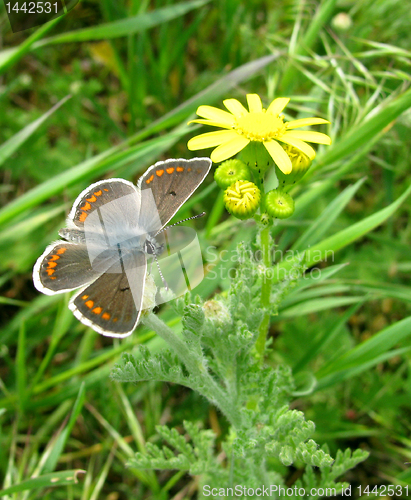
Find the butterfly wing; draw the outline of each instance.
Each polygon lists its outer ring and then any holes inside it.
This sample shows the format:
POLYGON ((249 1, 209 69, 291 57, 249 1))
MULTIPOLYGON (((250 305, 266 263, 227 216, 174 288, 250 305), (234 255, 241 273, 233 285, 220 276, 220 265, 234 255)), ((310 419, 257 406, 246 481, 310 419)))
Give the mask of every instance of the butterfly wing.
MULTIPOLYGON (((185 202, 194 192, 203 181, 210 169, 212 163, 209 158, 195 158, 190 160, 182 159, 171 159, 164 161, 158 162, 149 168, 140 178, 138 184, 142 192, 147 189, 151 189, 161 222, 164 227, 185 202)), ((147 227, 152 226, 151 222, 142 221, 142 226, 147 227)))
POLYGON ((76 318, 99 333, 106 336, 123 338, 131 334, 136 327, 140 317, 143 301, 147 266, 145 254, 141 252, 135 252, 131 261, 129 256, 127 263, 122 262, 122 271, 118 273, 118 266, 113 266, 104 273, 91 284, 83 289, 70 300, 69 307, 76 318))
POLYGON ((35 264, 33 272, 33 277, 36 288, 46 294, 61 293, 83 287, 70 301, 69 307, 80 321, 104 335, 115 337, 124 337, 131 334, 138 322, 143 301, 146 274, 147 270, 146 257, 142 250, 145 239, 144 231, 139 223, 142 207, 140 190, 131 183, 122 179, 110 179, 92 184, 78 196, 67 219, 67 228, 60 230, 59 234, 68 241, 59 241, 49 246, 35 264))
POLYGON ((77 244, 61 241, 57 241, 47 247, 43 254, 37 260, 33 270, 33 281, 37 290, 49 295, 71 291, 93 281, 101 274, 101 270, 91 267, 88 251, 85 244, 77 244))
POLYGON ((85 221, 90 213, 96 209, 101 207, 107 203, 137 192, 136 186, 132 183, 123 179, 118 179, 114 178, 97 182, 91 185, 80 194, 75 201, 67 219, 67 224, 69 228, 84 229, 85 221))

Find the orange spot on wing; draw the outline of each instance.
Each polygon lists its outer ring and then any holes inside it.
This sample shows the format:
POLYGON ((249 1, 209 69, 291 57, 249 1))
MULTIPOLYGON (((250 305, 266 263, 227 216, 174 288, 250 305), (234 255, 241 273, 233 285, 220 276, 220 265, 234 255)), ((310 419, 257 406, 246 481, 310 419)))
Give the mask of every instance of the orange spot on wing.
POLYGON ((82 212, 79 218, 80 223, 81 222, 84 222, 86 219, 88 215, 86 212, 82 212))
POLYGON ((51 268, 55 268, 57 266, 57 262, 53 261, 49 261, 48 264, 48 266, 51 270, 51 268))
POLYGON ((86 295, 86 294, 81 297, 84 301, 85 300, 88 299, 89 295, 86 295))
POLYGON ((118 318, 115 318, 114 317, 113 322, 117 322, 118 320, 118 318))
POLYGON ((164 169, 160 169, 162 170, 157 170, 156 173, 157 176, 160 177, 164 174, 164 169))
POLYGON ((67 249, 68 248, 63 247, 61 249, 60 247, 57 251, 57 254, 60 255, 65 253, 67 249))
POLYGON ((151 175, 149 179, 146 180, 146 184, 148 184, 152 182, 154 178, 154 175, 151 175))
POLYGON ((47 273, 50 277, 55 271, 54 269, 47 269, 47 273))
POLYGON ((105 312, 104 314, 103 312, 102 318, 106 320, 109 320, 111 316, 110 314, 105 312))
POLYGON ((96 314, 100 314, 102 312, 102 308, 101 307, 97 307, 93 309, 92 312, 96 314))
POLYGON ((166 171, 168 174, 172 174, 174 171, 175 170, 174 167, 170 167, 166 169, 166 171))
POLYGON ((86 202, 84 206, 79 208, 82 210, 83 210, 87 211, 90 210, 91 206, 91 204, 87 202, 86 202))
POLYGON ((57 277, 52 277, 51 275, 50 279, 55 280, 56 278, 57 277))
POLYGON ((57 255, 53 254, 50 258, 49 260, 51 261, 55 261, 61 258, 57 255))
POLYGON ((108 192, 109 190, 106 188, 104 188, 104 191, 108 192))
POLYGON ((89 299, 86 303, 85 301, 85 304, 87 307, 91 309, 94 305, 94 301, 90 300, 89 299))
POLYGON ((192 170, 190 166, 187 170, 188 172, 192 172, 190 171, 192 170))
POLYGON ((102 190, 98 190, 100 191, 94 192, 95 197, 96 196, 101 196, 102 194, 102 190))
POLYGON ((178 167, 176 168, 177 172, 183 172, 184 171, 184 167, 178 167))
POLYGON ((86 200, 92 203, 96 201, 98 199, 94 196, 93 196, 90 198, 86 200))

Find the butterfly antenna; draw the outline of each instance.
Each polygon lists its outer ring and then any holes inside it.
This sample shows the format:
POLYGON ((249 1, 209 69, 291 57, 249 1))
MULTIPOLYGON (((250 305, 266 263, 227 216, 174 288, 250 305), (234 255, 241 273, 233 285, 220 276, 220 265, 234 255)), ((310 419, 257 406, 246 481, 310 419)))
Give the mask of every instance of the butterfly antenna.
POLYGON ((187 221, 196 219, 204 216, 205 214, 206 216, 206 212, 202 212, 202 213, 187 218, 173 224, 166 226, 156 233, 156 236, 160 233, 170 228, 180 224, 187 221))
MULTIPOLYGON (((155 260, 158 270, 160 276, 164 286, 167 289, 165 290, 169 290, 169 289, 168 285, 163 275, 158 261, 157 256, 155 252, 155 249, 151 242, 147 241, 148 246, 151 248, 151 252, 155 260)), ((150 268, 150 273, 151 271, 151 266, 150 268)))
POLYGON ((168 285, 162 273, 158 260, 156 255, 154 253, 154 257, 158 270, 159 274, 162 280, 164 286, 166 290, 170 290, 169 289, 168 285))

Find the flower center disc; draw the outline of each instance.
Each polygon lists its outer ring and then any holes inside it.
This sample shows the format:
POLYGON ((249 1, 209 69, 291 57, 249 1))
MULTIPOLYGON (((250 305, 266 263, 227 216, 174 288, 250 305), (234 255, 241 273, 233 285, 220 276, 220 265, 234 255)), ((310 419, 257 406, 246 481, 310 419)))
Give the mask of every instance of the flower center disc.
POLYGON ((269 114, 264 111, 260 112, 249 113, 242 117, 236 118, 236 123, 234 127, 237 132, 252 141, 258 141, 263 142, 282 135, 285 132, 286 128, 282 118, 269 114))

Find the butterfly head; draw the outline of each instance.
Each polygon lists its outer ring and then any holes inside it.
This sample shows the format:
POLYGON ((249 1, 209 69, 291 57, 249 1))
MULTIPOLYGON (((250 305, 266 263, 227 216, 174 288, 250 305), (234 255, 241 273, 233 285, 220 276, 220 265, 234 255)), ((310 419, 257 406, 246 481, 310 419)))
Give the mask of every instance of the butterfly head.
POLYGON ((146 254, 156 256, 160 255, 163 251, 164 249, 164 243, 160 243, 155 237, 148 235, 144 246, 144 250, 146 254))

